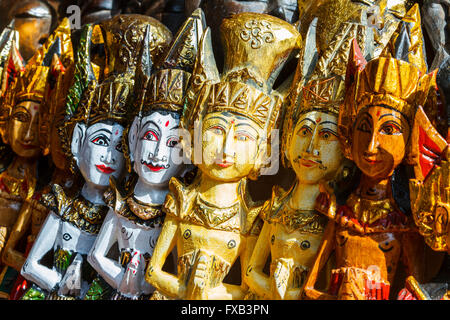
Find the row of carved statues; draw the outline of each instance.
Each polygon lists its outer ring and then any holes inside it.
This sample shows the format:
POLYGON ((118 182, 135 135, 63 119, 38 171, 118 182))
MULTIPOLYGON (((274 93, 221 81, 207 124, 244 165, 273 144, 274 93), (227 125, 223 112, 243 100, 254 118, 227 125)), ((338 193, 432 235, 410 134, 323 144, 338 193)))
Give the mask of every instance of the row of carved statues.
MULTIPOLYGON (((443 25, 426 14, 440 15, 439 7, 405 0, 358 1, 354 0, 284 2, 291 12, 282 19, 265 6, 264 12, 231 12, 241 1, 221 1, 221 14, 229 3, 230 13, 210 23, 199 4, 205 2, 211 19, 213 1, 186 1, 190 15, 172 31, 158 19, 140 13, 119 13, 96 21, 94 16, 78 30, 64 17, 27 60, 22 57, 20 39, 29 35, 25 28, 16 30, 14 20, 0 34, 0 298, 15 300, 88 300, 247 299, 432 300, 450 299, 450 128, 450 62, 445 35, 424 36, 423 25, 437 31, 443 25)), ((240 11, 251 11, 242 4, 240 11)))

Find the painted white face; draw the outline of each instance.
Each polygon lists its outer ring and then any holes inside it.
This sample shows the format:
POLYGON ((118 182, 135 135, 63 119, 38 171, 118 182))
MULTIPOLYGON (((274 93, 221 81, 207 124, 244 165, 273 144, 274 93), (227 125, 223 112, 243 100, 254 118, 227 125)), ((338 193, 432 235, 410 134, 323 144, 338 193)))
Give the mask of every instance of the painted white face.
POLYGON ((179 119, 175 119, 171 114, 164 115, 157 111, 141 119, 136 117, 130 129, 129 138, 130 150, 134 164, 134 170, 145 183, 155 185, 167 185, 171 177, 179 175, 185 166, 182 164, 174 164, 174 155, 177 154, 181 158, 181 149, 179 144, 179 119))
POLYGON ((109 186, 109 177, 119 178, 122 173, 124 165, 124 160, 122 146, 122 141, 123 127, 117 123, 109 124, 100 122, 87 127, 83 124, 78 124, 75 126, 72 140, 72 152, 82 175, 86 181, 98 186, 102 187, 109 186))

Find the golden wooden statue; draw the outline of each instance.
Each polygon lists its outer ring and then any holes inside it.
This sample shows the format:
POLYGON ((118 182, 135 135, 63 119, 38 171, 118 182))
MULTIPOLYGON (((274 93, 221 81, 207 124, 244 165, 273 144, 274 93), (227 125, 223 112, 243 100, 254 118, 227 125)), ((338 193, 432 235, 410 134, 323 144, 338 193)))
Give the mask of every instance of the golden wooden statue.
MULTIPOLYGON (((10 144, 12 149, 16 155, 9 167, 1 175, 2 195, 0 199, 3 203, 1 211, 3 242, 2 262, 19 272, 25 260, 25 253, 17 251, 17 243, 25 236, 31 221, 31 233, 27 239, 27 252, 31 246, 34 238, 38 233, 47 213, 46 208, 38 203, 41 194, 45 191, 37 171, 39 159, 42 154, 42 146, 39 138, 40 124, 39 118, 41 106, 46 90, 46 86, 53 58, 64 55, 68 59, 73 56, 70 41, 70 28, 68 19, 64 19, 45 43, 28 62, 24 70, 18 76, 16 80, 7 90, 4 102, 2 106, 2 135, 5 142, 10 144)), ((13 46, 10 57, 12 63, 20 59, 13 46)), ((5 280, 6 274, 4 268, 2 280, 5 280)))
POLYGON ((265 203, 262 212, 265 221, 247 270, 246 277, 251 293, 246 298, 258 297, 265 299, 299 299, 307 274, 313 263, 328 221, 327 217, 315 210, 315 201, 321 190, 327 183, 336 178, 344 160, 338 139, 337 126, 339 106, 343 101, 345 91, 343 65, 348 53, 349 44, 360 27, 354 26, 352 32, 340 34, 338 40, 317 61, 316 36, 316 19, 309 28, 300 62, 297 68, 282 131, 282 151, 285 156, 286 164, 293 168, 297 179, 287 192, 278 186, 274 186, 272 198, 265 203), (269 253, 271 257, 269 277, 263 272, 269 253))
POLYGON ((404 214, 393 196, 392 177, 395 169, 410 156, 410 135, 416 123, 415 119, 417 107, 423 104, 432 85, 432 75, 425 74, 426 66, 423 56, 419 14, 417 4, 407 13, 408 21, 416 22, 406 28, 401 26, 380 57, 366 63, 354 41, 348 69, 351 75, 345 102, 339 113, 339 130, 345 155, 354 161, 362 173, 359 185, 348 198, 345 205, 336 208, 330 196, 324 193, 319 199, 316 208, 334 218, 335 223, 329 224, 326 230, 315 262, 307 279, 304 291, 306 296, 311 299, 390 299, 394 293, 390 289, 396 275, 400 259, 404 261, 407 273, 421 279, 427 276, 422 269, 424 261, 422 255, 423 241, 413 226, 413 221, 404 214), (336 265, 332 272, 330 286, 327 293, 320 291, 315 287, 319 272, 332 252, 335 252, 336 265), (406 46, 395 46, 397 37, 406 36, 413 41, 406 51, 398 50, 406 46))
MULTIPOLYGON (((267 141, 279 115, 282 98, 272 87, 277 73, 291 51, 299 45, 299 33, 285 21, 263 14, 243 13, 224 20, 221 27, 221 33, 225 50, 225 68, 220 78, 216 67, 211 46, 209 28, 203 36, 192 78, 190 90, 187 94, 188 107, 183 116, 182 122, 193 138, 194 150, 191 155, 200 172, 189 186, 172 177, 170 190, 163 208, 166 214, 163 227, 146 272, 146 279, 162 294, 170 298, 185 299, 242 299, 248 289, 244 281, 239 285, 224 283, 224 278, 239 257, 241 264, 241 272, 245 271, 260 229, 259 213, 261 208, 250 199, 246 187, 248 177, 256 178, 261 167, 267 141), (166 273, 162 268, 167 257, 176 245, 178 256, 178 275, 166 273)), ((184 148, 189 144, 183 137, 184 148)))
MULTIPOLYGON (((52 183, 60 184, 66 189, 79 187, 76 183, 74 176, 68 171, 68 162, 60 146, 60 140, 57 134, 57 126, 62 120, 68 88, 72 81, 73 75, 73 53, 70 27, 68 19, 64 19, 52 35, 48 42, 38 51, 49 50, 52 46, 51 53, 47 55, 47 59, 52 58, 39 111, 39 129, 38 134, 40 147, 43 155, 48 155, 50 151, 53 164, 52 183)), ((2 258, 3 262, 19 272, 34 241, 49 211, 40 202, 40 197, 34 197, 23 204, 5 247, 2 258), (24 253, 17 248, 21 240, 26 237, 28 244, 24 253)), ((18 299, 28 287, 28 282, 19 276, 16 287, 9 299, 18 299)), ((48 185, 40 192, 44 194, 51 191, 48 185)))

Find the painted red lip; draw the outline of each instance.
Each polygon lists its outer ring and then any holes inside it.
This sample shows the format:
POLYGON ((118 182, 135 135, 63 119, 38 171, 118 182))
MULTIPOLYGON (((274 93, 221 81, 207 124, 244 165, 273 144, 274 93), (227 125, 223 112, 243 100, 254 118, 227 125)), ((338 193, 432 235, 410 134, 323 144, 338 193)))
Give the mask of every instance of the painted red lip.
POLYGON ((235 162, 225 160, 223 159, 218 159, 215 161, 216 165, 217 165, 222 168, 227 168, 233 165, 234 163, 235 162))
POLYGON ((380 160, 376 160, 368 158, 364 158, 365 161, 372 165, 377 164, 382 162, 380 160))
POLYGON ((233 165, 233 163, 227 162, 225 163, 217 163, 217 165, 223 168, 227 168, 233 165))
POLYGON ((116 171, 117 170, 110 168, 112 167, 108 167, 104 165, 96 165, 97 169, 102 172, 108 174, 116 171))
POLYGON ((155 166, 151 164, 144 163, 150 170, 155 172, 159 171, 163 169, 165 169, 165 167, 161 166, 155 166))
POLYGON ((26 144, 22 144, 22 147, 25 149, 34 149, 38 148, 37 146, 33 145, 26 144))
POLYGON ((315 161, 307 159, 301 159, 300 162, 301 165, 310 168, 308 167, 313 167, 319 165, 319 163, 315 161))

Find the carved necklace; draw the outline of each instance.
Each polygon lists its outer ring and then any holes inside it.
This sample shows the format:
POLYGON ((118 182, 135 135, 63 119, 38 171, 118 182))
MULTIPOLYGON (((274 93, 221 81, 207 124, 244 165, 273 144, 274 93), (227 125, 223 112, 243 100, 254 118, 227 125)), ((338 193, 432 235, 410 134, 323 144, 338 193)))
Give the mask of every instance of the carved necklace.
POLYGON ((197 195, 196 200, 193 207, 192 212, 189 216, 195 222, 205 225, 206 227, 220 230, 240 232, 240 226, 239 219, 231 219, 240 213, 240 202, 238 201, 234 204, 230 206, 225 208, 221 208, 214 205, 202 199, 201 199, 200 195, 197 195))
POLYGON ((323 233, 327 223, 328 218, 325 216, 312 209, 295 209, 290 206, 289 203, 296 185, 296 183, 285 195, 280 197, 278 202, 277 199, 273 199, 280 204, 274 208, 279 208, 268 220, 284 225, 289 233, 296 231, 317 234, 323 233))
POLYGON ((373 200, 365 199, 356 195, 357 194, 352 193, 347 200, 347 206, 351 208, 354 214, 356 219, 362 223, 370 225, 379 220, 386 217, 390 213, 396 210, 394 206, 391 202, 389 198, 384 199, 380 200, 373 200))
POLYGON ((61 215, 62 218, 78 227, 80 229, 89 233, 98 234, 99 230, 108 211, 108 207, 104 205, 96 205, 85 199, 81 195, 73 201, 72 206, 61 215))
POLYGON ((119 213, 128 219, 138 224, 146 226, 154 227, 161 226, 163 222, 164 218, 164 214, 162 210, 162 205, 147 204, 135 199, 132 195, 126 199, 127 206, 119 213), (126 209, 128 206, 128 210, 126 209))
POLYGON ((275 217, 272 220, 283 225, 287 228, 290 233, 296 230, 303 232, 311 233, 316 234, 323 233, 327 223, 328 218, 320 214, 314 210, 292 209, 289 205, 285 204, 281 210, 281 212, 275 217))
POLYGON ((4 191, 6 193, 11 197, 19 197, 23 199, 27 198, 29 192, 28 187, 28 183, 26 177, 20 178, 16 178, 7 174, 5 171, 0 177, 0 191, 4 191))

